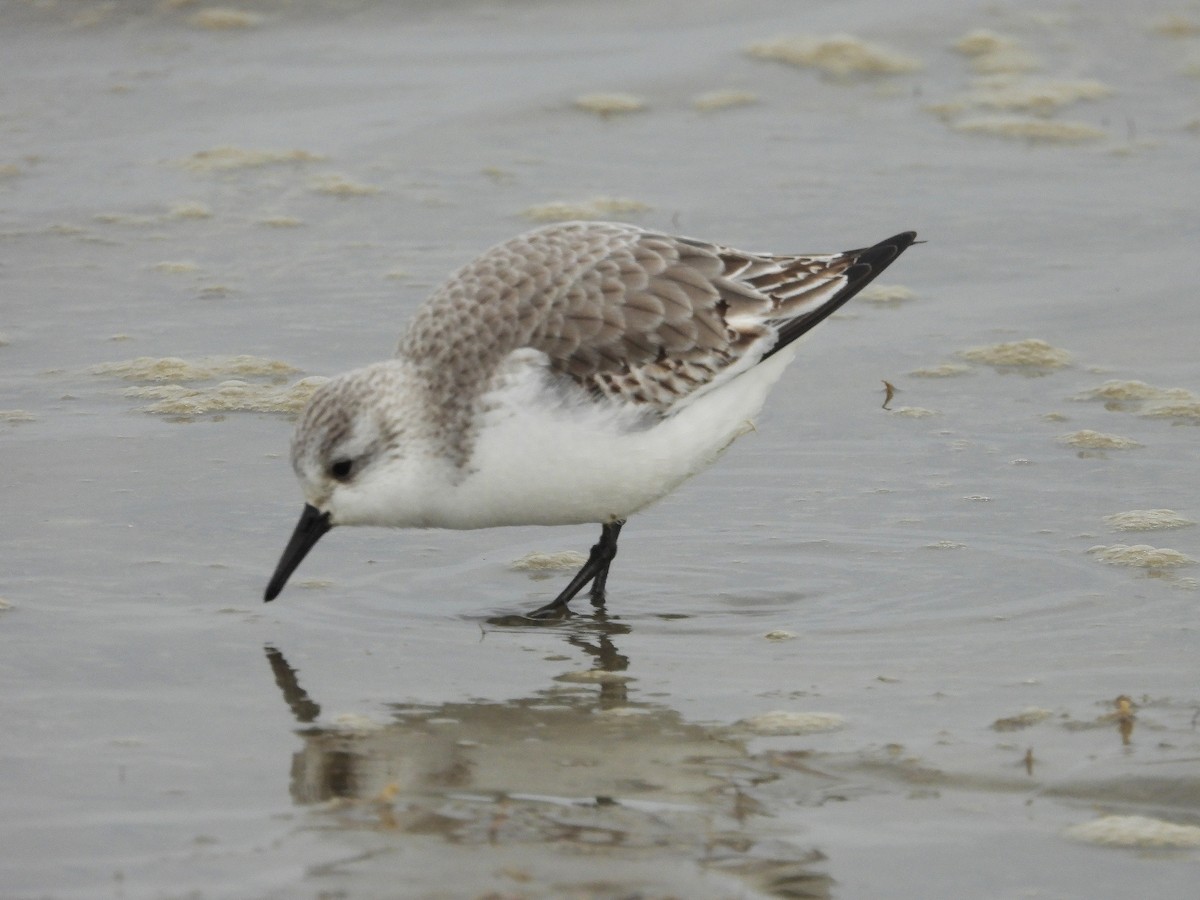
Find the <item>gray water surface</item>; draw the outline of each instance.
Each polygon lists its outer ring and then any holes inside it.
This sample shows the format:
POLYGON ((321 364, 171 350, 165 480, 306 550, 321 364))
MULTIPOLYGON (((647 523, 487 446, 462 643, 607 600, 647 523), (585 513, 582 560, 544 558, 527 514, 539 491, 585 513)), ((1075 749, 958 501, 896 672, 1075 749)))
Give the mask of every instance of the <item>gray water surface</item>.
POLYGON ((17 898, 482 897, 1194 898, 1200 874, 1200 759, 1197 621, 1200 527, 1120 531, 1105 516, 1164 508, 1198 520, 1197 232, 1200 11, 1194 4, 941 4, 727 2, 247 3, 235 14, 189 4, 61 2, 0 7, 0 292, 1 671, 0 896, 17 898), (756 427, 713 468, 626 526, 606 606, 549 626, 496 624, 550 600, 570 573, 513 570, 528 552, 587 551, 594 527, 449 533, 340 530, 324 538, 278 601, 264 607, 260 594, 302 505, 286 456, 298 382, 386 357, 409 314, 446 274, 491 244, 536 224, 550 203, 752 249, 811 252, 859 247, 912 227, 924 237, 881 280, 889 290, 856 301, 812 334, 756 427), (760 57, 746 48, 786 35, 843 35, 843 75, 760 57), (633 95, 645 108, 602 115, 574 103, 591 93, 633 95), (903 69, 890 75, 861 71, 863 59, 903 69))

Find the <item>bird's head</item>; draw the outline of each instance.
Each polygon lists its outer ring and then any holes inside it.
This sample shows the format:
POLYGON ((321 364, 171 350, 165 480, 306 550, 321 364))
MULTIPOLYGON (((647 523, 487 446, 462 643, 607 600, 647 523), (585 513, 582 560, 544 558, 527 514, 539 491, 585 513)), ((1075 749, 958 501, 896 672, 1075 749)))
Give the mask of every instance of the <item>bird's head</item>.
POLYGON ((430 429, 412 411, 421 405, 405 402, 407 392, 413 391, 414 380, 405 363, 393 360, 343 374, 323 384, 313 393, 297 424, 292 443, 291 462, 307 503, 265 592, 265 601, 274 600, 290 576, 318 540, 336 525, 404 525, 405 495, 413 493, 417 472, 404 461, 415 451, 423 451, 430 429))

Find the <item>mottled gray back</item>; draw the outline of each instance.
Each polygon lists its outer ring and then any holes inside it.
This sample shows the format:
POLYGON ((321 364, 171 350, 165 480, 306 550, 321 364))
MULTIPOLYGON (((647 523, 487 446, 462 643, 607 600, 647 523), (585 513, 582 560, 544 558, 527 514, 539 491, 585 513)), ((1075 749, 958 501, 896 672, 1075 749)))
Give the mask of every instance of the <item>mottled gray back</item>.
POLYGON ((548 354, 553 369, 593 391, 666 411, 691 389, 708 382, 766 331, 772 318, 786 318, 784 307, 817 293, 834 293, 850 260, 844 257, 777 257, 748 254, 711 244, 648 232, 630 225, 576 222, 546 227, 500 244, 460 270, 421 307, 400 343, 399 353, 421 366, 434 398, 445 411, 480 393, 503 358, 520 347, 531 347, 548 354))

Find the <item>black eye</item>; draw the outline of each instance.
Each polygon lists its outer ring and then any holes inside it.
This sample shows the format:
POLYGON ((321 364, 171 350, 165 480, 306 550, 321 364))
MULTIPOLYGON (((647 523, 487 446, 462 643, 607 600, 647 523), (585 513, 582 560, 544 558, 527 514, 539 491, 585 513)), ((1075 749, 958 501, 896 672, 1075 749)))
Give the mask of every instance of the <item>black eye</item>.
POLYGON ((353 461, 349 459, 341 459, 333 463, 330 467, 330 473, 332 477, 340 481, 346 480, 351 474, 353 467, 353 461))

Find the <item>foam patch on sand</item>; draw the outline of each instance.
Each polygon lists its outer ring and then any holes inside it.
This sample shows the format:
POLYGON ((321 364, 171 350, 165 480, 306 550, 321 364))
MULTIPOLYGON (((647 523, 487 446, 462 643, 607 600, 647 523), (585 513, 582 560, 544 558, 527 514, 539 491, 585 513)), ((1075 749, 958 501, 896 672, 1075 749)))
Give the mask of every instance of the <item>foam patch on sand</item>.
POLYGON ((585 564, 588 556, 576 551, 563 551, 554 553, 538 552, 534 551, 515 560, 510 564, 510 568, 516 571, 540 572, 577 570, 585 564))
POLYGON ((861 291, 856 297, 860 301, 881 304, 896 304, 916 299, 916 293, 910 289, 899 285, 873 284, 861 291))
POLYGON ((694 97, 692 101, 693 108, 703 112, 710 112, 730 108, 753 105, 759 102, 758 96, 751 92, 731 89, 708 92, 694 97))
POLYGON ((313 376, 286 387, 233 380, 223 382, 215 386, 194 388, 175 384, 129 388, 124 395, 135 399, 155 401, 140 409, 148 413, 178 417, 187 417, 228 412, 252 412, 297 414, 302 410, 314 391, 329 379, 313 376))
POLYGON ((212 7, 197 11, 186 20, 193 27, 209 30, 233 30, 253 28, 262 23, 263 19, 262 15, 234 8, 212 7))
POLYGON ((530 206, 523 210, 521 216, 540 222, 569 221, 580 219, 598 219, 616 215, 626 215, 648 211, 651 207, 644 203, 635 199, 602 196, 579 202, 555 202, 530 206))
POLYGON ((299 370, 282 361, 247 355, 225 357, 202 357, 191 361, 175 357, 140 357, 129 360, 98 365, 89 370, 94 374, 118 377, 131 381, 154 382, 194 382, 234 376, 243 377, 266 377, 280 381, 299 370))
POLYGON ((1194 564, 1197 561, 1178 551, 1167 548, 1157 548, 1147 545, 1133 545, 1117 544, 1110 546, 1097 545, 1089 549, 1087 553, 1106 563, 1123 566, 1154 569, 1182 567, 1194 564))
POLYGON ((184 159, 178 160, 177 164, 190 171, 201 173, 217 172, 284 164, 307 163, 325 160, 324 156, 300 149, 286 150, 273 150, 249 149, 225 145, 206 150, 199 151, 184 159))
POLYGON ((1154 21, 1151 27, 1151 31, 1164 37, 1177 38, 1186 38, 1200 36, 1200 20, 1179 14, 1174 14, 1165 16, 1154 21))
POLYGON ((186 201, 175 204, 163 214, 139 214, 120 212, 94 214, 93 219, 98 222, 131 227, 142 227, 165 224, 176 220, 199 219, 211 218, 213 214, 210 207, 198 201, 186 201))
POLYGON ((572 103, 577 109, 607 118, 616 115, 626 114, 645 110, 648 105, 644 98, 633 94, 609 92, 598 92, 577 96, 572 103))
POLYGON ((968 374, 973 370, 969 366, 958 364, 947 363, 942 365, 915 370, 909 373, 911 377, 934 378, 939 378, 954 377, 968 374))
POLYGON ((368 196, 376 194, 381 190, 377 187, 357 181, 345 175, 337 173, 329 173, 311 178, 309 185, 314 192, 339 197, 347 197, 368 196))
POLYGON ((329 379, 321 377, 304 378, 289 386, 282 384, 298 370, 281 361, 246 355, 221 357, 204 357, 196 359, 142 357, 96 366, 89 370, 91 374, 114 377, 145 384, 125 390, 124 396, 151 403, 139 408, 144 412, 183 418, 207 414, 242 411, 295 414, 301 410, 317 386, 329 379), (230 379, 208 386, 194 384, 217 379, 230 379), (247 378, 261 379, 250 383, 247 378))
POLYGON ((198 201, 185 201, 172 206, 167 215, 171 219, 204 219, 212 217, 213 213, 208 205, 198 201))
POLYGON ((1114 94, 1113 88, 1097 79, 1044 77, 1030 78, 1027 73, 1039 67, 1037 59, 1014 38, 984 29, 978 29, 963 36, 951 46, 969 59, 976 76, 965 91, 946 101, 926 106, 926 110, 946 120, 953 129, 965 133, 1033 142, 1075 144, 1108 137, 1106 130, 1085 122, 1053 120, 1049 118, 1063 108, 1080 102, 1101 100, 1114 94))
POLYGON ((1161 398, 1167 391, 1144 382, 1135 380, 1110 380, 1105 382, 1099 387, 1078 395, 1078 399, 1096 399, 1121 402, 1155 400, 1161 398))
POLYGON ((193 261, 185 260, 168 260, 149 265, 149 267, 152 271, 170 274, 190 274, 199 271, 199 265, 193 261))
POLYGON ((1077 395, 1076 400, 1102 400, 1111 409, 1133 412, 1143 416, 1155 418, 1173 418, 1200 422, 1200 395, 1183 388, 1160 388, 1138 380, 1110 380, 1095 388, 1077 395))
POLYGON ((157 224, 160 220, 158 216, 123 213, 99 213, 92 217, 95 221, 107 224, 114 224, 126 226, 147 226, 157 224))
POLYGON ((1036 707, 1030 707, 1015 715, 998 719, 993 722, 991 728, 996 731, 1005 732, 1025 729, 1049 719, 1053 714, 1052 710, 1036 707))
POLYGON ((1200 397, 1185 391, 1188 396, 1173 400, 1165 398, 1148 406, 1141 411, 1141 415, 1148 417, 1157 418, 1189 419, 1195 421, 1200 421, 1200 397))
POLYGON ((1035 56, 1025 48, 1014 38, 985 29, 976 29, 964 35, 953 44, 953 48, 970 59, 972 67, 978 74, 1021 73, 1036 69, 1039 65, 1035 56))
POLYGON ((1068 827, 1062 834, 1073 840, 1107 846, 1151 848, 1200 848, 1200 827, 1192 825, 1181 825, 1149 817, 1132 815, 1109 815, 1092 821, 1068 827))
POLYGON ((1091 430, 1083 430, 1058 436, 1057 440, 1070 446, 1085 449, 1129 449, 1143 446, 1138 441, 1120 436, 1098 432, 1091 430))
POLYGON ((1072 362, 1070 352, 1054 347, 1041 339, 1027 339, 1020 341, 1002 343, 971 348, 960 352, 959 356, 969 361, 993 366, 1044 369, 1054 369, 1066 367, 1072 362))
POLYGON ((773 39, 752 44, 745 48, 745 52, 754 58, 780 62, 799 67, 816 69, 834 78, 885 76, 915 72, 922 68, 921 61, 878 44, 867 42, 850 35, 819 36, 797 34, 780 36, 773 39))
POLYGON ((1131 510, 1106 516, 1103 518, 1113 529, 1125 531, 1145 531, 1186 527, 1197 523, 1193 520, 1189 519, 1170 509, 1152 509, 1148 510, 1131 510))
POLYGON ((1060 80, 1044 79, 1033 80, 1016 79, 1007 76, 980 79, 972 90, 963 97, 963 101, 973 107, 1025 113, 1043 117, 1051 115, 1064 107, 1083 101, 1093 101, 1111 96, 1115 92, 1111 87, 1097 80, 1089 79, 1060 80))
POLYGON ((1035 117, 1009 116, 979 116, 953 122, 953 129, 966 133, 1042 142, 1075 143, 1097 140, 1107 136, 1107 132, 1086 123, 1065 121, 1053 121, 1035 117))
POLYGON ((837 714, 814 712, 794 712, 777 710, 740 720, 735 725, 759 735, 773 736, 780 735, 801 735, 835 731, 845 727, 846 721, 844 717, 837 714))

